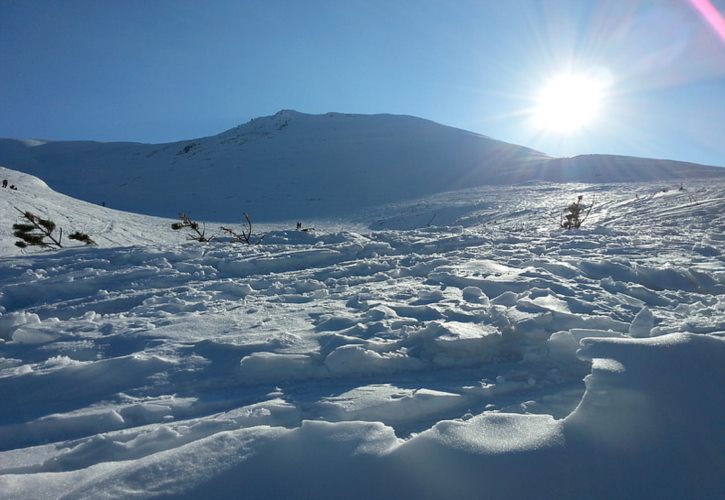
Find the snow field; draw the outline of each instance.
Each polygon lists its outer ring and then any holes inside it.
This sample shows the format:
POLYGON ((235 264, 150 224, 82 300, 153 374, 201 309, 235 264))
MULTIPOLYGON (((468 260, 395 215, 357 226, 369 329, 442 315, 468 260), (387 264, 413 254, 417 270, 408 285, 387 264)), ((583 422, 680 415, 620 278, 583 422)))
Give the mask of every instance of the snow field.
MULTIPOLYGON (((3 240, 0 281, 0 490, 10 498, 209 497, 408 498, 567 498, 716 498, 725 492, 721 471, 725 433, 720 421, 725 402, 720 386, 725 377, 725 267, 724 263, 725 185, 711 182, 661 192, 661 185, 536 185, 455 192, 357 215, 345 231, 316 222, 314 233, 270 228, 262 246, 236 246, 224 240, 205 245, 188 243, 163 220, 125 214, 61 197, 39 184, 13 199, 37 211, 66 213, 70 224, 92 219, 101 248, 72 248, 56 252, 20 252, 3 240), (582 193, 596 197, 595 210, 580 231, 562 232, 551 212, 582 193)), ((15 220, 11 207, 2 204, 6 220, 15 220)))

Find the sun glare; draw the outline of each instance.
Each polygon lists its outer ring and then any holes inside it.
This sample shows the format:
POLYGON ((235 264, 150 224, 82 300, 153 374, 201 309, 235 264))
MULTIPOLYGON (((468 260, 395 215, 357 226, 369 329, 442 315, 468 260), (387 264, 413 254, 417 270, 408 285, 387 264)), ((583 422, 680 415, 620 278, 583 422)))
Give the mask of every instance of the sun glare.
POLYGON ((533 112, 533 120, 536 127, 547 132, 563 134, 569 134, 579 131, 599 117, 601 111, 605 90, 605 84, 603 80, 587 75, 563 74, 552 79, 542 88, 536 99, 536 103, 533 112))

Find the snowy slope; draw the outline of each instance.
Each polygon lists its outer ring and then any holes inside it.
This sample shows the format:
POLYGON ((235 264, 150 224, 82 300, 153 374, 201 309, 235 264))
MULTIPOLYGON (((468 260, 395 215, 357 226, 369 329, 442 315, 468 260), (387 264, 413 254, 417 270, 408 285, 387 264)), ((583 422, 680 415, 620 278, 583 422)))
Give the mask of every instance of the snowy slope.
MULTIPOLYGON (((210 244, 188 243, 163 220, 107 209, 54 193, 41 181, 8 169, 0 171, 23 187, 19 192, 0 191, 0 216, 6 226, 18 218, 13 206, 49 214, 68 214, 61 225, 81 226, 102 242, 101 247, 18 253, 2 233, 0 268, 0 495, 9 498, 300 498, 723 498, 725 343, 725 181, 673 183, 532 185, 469 189, 373 208, 336 227, 314 220, 317 230, 306 232, 269 227, 262 245, 236 245, 221 239, 210 244), (580 195, 595 207, 580 231, 558 230, 558 210, 580 195)), ((174 193, 163 190, 158 197, 167 203, 174 193)))
POLYGON ((419 118, 392 115, 306 114, 285 110, 271 116, 259 118, 215 136, 161 145, 125 143, 61 142, 0 140, 0 164, 41 177, 57 191, 90 202, 133 212, 172 217, 182 210, 202 219, 236 222, 244 211, 261 221, 293 220, 314 217, 338 218, 356 210, 447 191, 484 185, 519 183, 534 180, 578 182, 607 182, 691 179, 708 175, 725 175, 725 170, 684 163, 609 156, 596 156, 554 160, 539 152, 419 118))
MULTIPOLYGON (((123 212, 77 200, 51 190, 45 182, 33 176, 0 166, 0 179, 7 179, 10 185, 19 186, 18 190, 0 189, 0 211, 3 223, 0 227, 0 255, 13 255, 21 252, 15 245, 12 224, 22 222, 22 216, 18 211, 29 211, 41 217, 48 218, 55 222, 67 235, 75 231, 79 231, 89 234, 100 247, 156 244, 170 241, 175 242, 185 241, 183 235, 169 230, 171 222, 169 220, 123 212)), ((69 246, 78 246, 79 243, 65 239, 61 242, 69 246)))

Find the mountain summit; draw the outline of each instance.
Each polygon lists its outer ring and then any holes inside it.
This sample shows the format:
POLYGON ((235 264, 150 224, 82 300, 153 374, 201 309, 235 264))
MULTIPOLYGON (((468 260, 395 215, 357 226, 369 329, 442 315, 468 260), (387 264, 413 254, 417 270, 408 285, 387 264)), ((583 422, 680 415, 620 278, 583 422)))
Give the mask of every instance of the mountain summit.
POLYGON ((81 199, 128 211, 171 217, 184 210, 199 218, 218 220, 238 220, 242 211, 250 212, 258 220, 278 220, 317 216, 331 216, 360 208, 464 188, 494 184, 509 184, 539 180, 549 181, 612 182, 687 178, 725 174, 723 169, 679 162, 599 155, 557 160, 537 151, 415 117, 389 114, 367 115, 332 113, 315 116, 285 109, 273 115, 257 118, 215 136, 158 145, 134 143, 110 143, 67 141, 0 140, 0 164, 41 177, 54 189, 81 199))

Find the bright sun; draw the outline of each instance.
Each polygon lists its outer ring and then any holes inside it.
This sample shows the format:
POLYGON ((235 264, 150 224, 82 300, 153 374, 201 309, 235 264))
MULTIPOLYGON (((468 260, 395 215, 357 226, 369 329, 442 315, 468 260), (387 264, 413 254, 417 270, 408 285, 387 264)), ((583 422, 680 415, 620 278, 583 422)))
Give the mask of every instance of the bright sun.
POLYGON ((533 112, 533 120, 536 127, 545 131, 563 134, 569 134, 579 131, 599 117, 605 92, 605 84, 603 80, 588 75, 563 74, 549 81, 538 94, 533 112))

